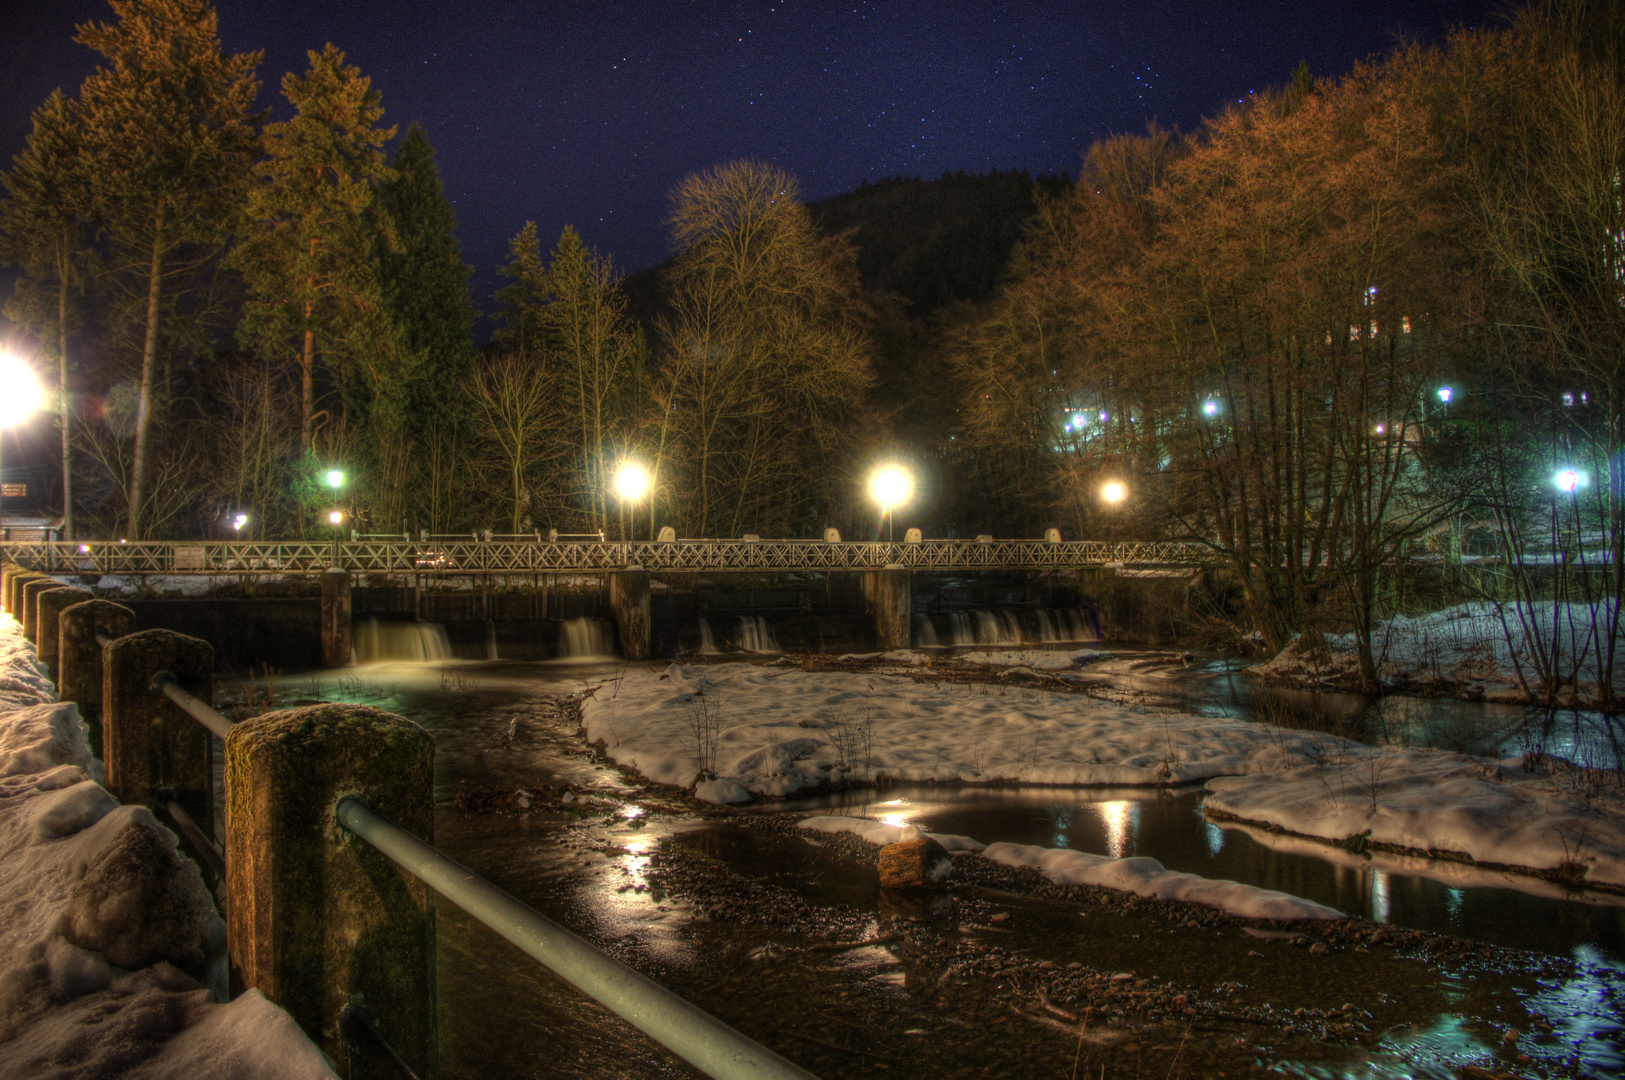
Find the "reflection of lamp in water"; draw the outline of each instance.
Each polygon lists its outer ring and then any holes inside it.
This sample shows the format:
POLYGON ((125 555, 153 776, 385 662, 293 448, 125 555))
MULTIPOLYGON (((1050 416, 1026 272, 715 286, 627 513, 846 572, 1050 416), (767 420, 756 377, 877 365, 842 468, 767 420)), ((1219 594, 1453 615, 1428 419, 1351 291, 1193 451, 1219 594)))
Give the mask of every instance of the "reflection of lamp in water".
POLYGON ((1096 808, 1101 817, 1105 829, 1108 852, 1112 858, 1123 858, 1127 851, 1132 815, 1132 804, 1126 800, 1098 803, 1096 808))
POLYGON ((1388 875, 1380 870, 1372 870, 1371 907, 1371 917, 1373 921, 1385 923, 1390 920, 1391 906, 1388 875))

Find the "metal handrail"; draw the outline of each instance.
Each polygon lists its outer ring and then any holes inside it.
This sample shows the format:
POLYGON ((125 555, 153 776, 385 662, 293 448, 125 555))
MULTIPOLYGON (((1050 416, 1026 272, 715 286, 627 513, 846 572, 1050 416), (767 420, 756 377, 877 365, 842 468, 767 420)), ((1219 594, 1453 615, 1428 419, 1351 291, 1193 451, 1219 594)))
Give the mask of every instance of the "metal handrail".
POLYGON ((812 1074, 751 1039, 519 901, 430 846, 381 817, 353 796, 339 800, 336 811, 339 822, 426 884, 573 985, 715 1080, 815 1080, 812 1074))
POLYGON ((225 739, 233 722, 206 703, 183 689, 169 672, 159 672, 152 678, 152 687, 162 692, 175 704, 219 738, 225 739))
POLYGON ((224 879, 226 875, 225 856, 218 846, 203 830, 183 807, 172 797, 172 793, 160 793, 160 797, 172 819, 192 843, 194 847, 220 879, 224 879))

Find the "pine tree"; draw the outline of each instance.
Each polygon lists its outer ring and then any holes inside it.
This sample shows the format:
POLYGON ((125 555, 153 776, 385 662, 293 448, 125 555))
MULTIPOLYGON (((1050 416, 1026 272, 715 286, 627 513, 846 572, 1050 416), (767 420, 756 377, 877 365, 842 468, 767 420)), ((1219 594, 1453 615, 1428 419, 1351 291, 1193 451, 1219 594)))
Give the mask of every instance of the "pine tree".
POLYGON ((380 254, 383 296, 405 347, 419 355, 416 375, 407 393, 409 414, 418 430, 445 414, 445 406, 470 368, 475 354, 472 331, 475 314, 467 286, 471 267, 463 262, 456 234, 456 213, 445 195, 433 149, 420 125, 410 125, 393 161, 396 179, 381 186, 378 196, 399 244, 380 254))
POLYGON ((542 313, 551 299, 548 289, 547 268, 543 258, 536 223, 530 220, 510 243, 511 262, 499 269, 501 275, 513 279, 513 283, 499 290, 495 296, 503 308, 499 316, 503 324, 492 337, 496 344, 523 355, 539 355, 543 345, 542 313))
POLYGON ((91 209, 75 104, 60 91, 55 91, 34 115, 33 128, 26 145, 3 180, 8 197, 0 208, 0 231, 8 258, 22 265, 24 273, 6 310, 7 316, 38 334, 57 354, 62 455, 63 536, 74 537, 69 339, 76 312, 71 309, 71 296, 82 287, 91 209))
POLYGON ((85 146, 90 192, 107 239, 110 275, 136 302, 134 319, 141 331, 141 371, 134 456, 128 494, 128 536, 139 537, 153 425, 158 409, 154 394, 161 330, 178 280, 196 273, 227 241, 256 146, 252 108, 258 93, 258 53, 227 56, 220 47, 216 11, 201 0, 110 0, 119 23, 80 25, 75 40, 101 53, 107 62, 83 83, 77 115, 85 146))
POLYGON ((248 206, 248 227, 232 259, 244 275, 249 295, 238 335, 269 360, 295 355, 301 385, 300 444, 303 455, 312 454, 318 414, 316 384, 319 360, 334 378, 352 390, 362 385, 404 413, 401 389, 407 359, 385 305, 377 259, 379 238, 392 247, 393 231, 377 202, 376 186, 395 178, 381 149, 396 129, 376 127, 383 114, 379 94, 331 43, 321 52, 309 52, 310 67, 305 74, 287 73, 282 82, 283 94, 298 112, 292 119, 267 125, 263 136, 267 158, 256 166, 248 206))

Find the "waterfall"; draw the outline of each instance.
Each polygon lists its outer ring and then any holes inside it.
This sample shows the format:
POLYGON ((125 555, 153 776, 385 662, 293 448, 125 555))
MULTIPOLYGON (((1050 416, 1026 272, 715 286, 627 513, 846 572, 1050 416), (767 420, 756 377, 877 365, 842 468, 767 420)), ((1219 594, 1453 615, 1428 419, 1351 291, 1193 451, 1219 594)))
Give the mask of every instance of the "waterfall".
POLYGON ((1005 644, 1018 645, 1022 643, 1023 637, 1017 613, 1008 611, 1001 611, 997 613, 1000 630, 999 644, 1005 644))
POLYGON ((1034 613, 1038 627, 1038 641, 1042 643, 1058 642, 1062 639, 1056 631, 1055 623, 1050 617, 1049 613, 1043 609, 1039 609, 1034 613))
POLYGON ((953 612, 949 614, 950 634, 949 644, 953 646, 966 646, 975 644, 976 639, 972 627, 970 616, 962 612, 953 612))
POLYGON ((700 639, 699 653, 703 655, 714 655, 721 651, 716 645, 709 622, 704 617, 698 620, 700 639))
POLYGON ((765 619, 761 616, 740 616, 739 623, 739 642, 741 651, 758 653, 777 652, 781 651, 765 619))
POLYGON ((408 662, 439 662, 451 659, 452 655, 444 628, 439 623, 409 622, 368 618, 355 625, 353 632, 353 651, 358 663, 387 661, 408 662))
POLYGON ((990 611, 979 610, 969 613, 975 622, 976 629, 973 641, 977 644, 985 645, 997 643, 1000 630, 997 618, 990 611))
POLYGON ((589 618, 576 618, 563 621, 560 628, 558 656, 562 657, 579 658, 615 656, 612 627, 606 620, 589 618))
POLYGON ((914 619, 914 643, 916 647, 937 647, 939 643, 935 628, 929 616, 924 614, 915 614, 914 619))

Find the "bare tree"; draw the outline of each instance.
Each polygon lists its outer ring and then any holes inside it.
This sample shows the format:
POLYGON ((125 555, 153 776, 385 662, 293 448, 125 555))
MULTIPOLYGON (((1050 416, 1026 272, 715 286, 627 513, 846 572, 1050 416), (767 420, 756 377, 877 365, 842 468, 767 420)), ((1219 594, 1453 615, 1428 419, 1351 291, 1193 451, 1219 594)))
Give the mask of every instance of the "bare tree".
POLYGON ((469 398, 478 435, 485 442, 504 475, 511 530, 518 533, 529 518, 537 470, 557 461, 557 451, 548 436, 558 423, 557 408, 546 367, 520 353, 508 353, 478 366, 463 384, 469 398))

